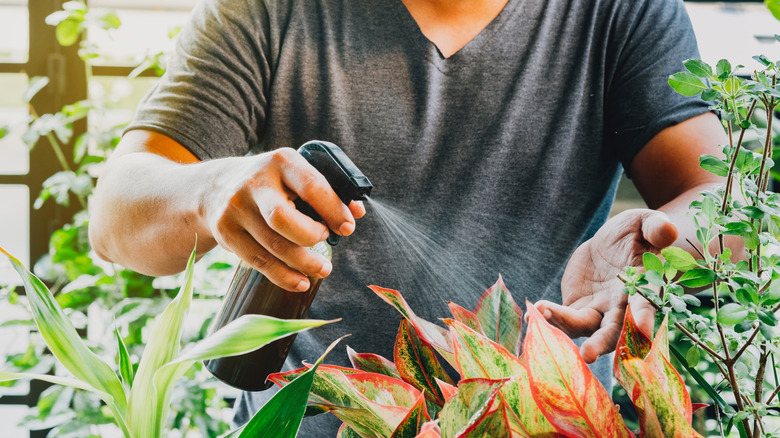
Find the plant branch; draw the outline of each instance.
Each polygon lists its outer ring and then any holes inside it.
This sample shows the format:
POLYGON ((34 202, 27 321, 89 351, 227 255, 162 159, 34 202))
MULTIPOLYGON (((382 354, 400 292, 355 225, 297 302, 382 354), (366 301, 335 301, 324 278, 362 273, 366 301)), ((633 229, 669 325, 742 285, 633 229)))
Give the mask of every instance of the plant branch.
POLYGON ((752 343, 756 336, 760 330, 760 325, 756 324, 753 331, 751 335, 745 343, 740 349, 734 356, 731 360, 736 362, 739 358, 744 352, 752 343))

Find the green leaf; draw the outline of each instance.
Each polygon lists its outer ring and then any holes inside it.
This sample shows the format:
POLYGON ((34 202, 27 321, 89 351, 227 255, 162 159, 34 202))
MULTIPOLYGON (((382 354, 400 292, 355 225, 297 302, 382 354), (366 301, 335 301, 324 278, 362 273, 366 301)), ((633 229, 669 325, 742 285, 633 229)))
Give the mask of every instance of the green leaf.
POLYGON ((675 269, 679 271, 686 271, 694 268, 698 266, 693 256, 683 249, 676 247, 668 247, 661 250, 661 253, 665 260, 675 269))
POLYGON ((22 278, 32 313, 41 336, 54 355, 75 377, 99 391, 108 395, 108 400, 104 399, 115 412, 124 413, 127 401, 125 392, 119 379, 109 365, 87 347, 76 330, 40 279, 27 270, 18 260, 0 248, 0 252, 5 254, 16 271, 22 278))
POLYGON ((476 379, 466 379, 460 382, 458 393, 449 400, 440 414, 440 426, 443 437, 453 437, 460 436, 459 432, 475 426, 489 413, 490 407, 498 395, 502 386, 506 380, 494 380, 480 378, 476 379))
POLYGON ((706 84, 701 81, 696 75, 688 72, 679 72, 670 76, 668 80, 669 85, 677 92, 685 96, 694 96, 698 95, 708 88, 706 84))
POLYGON ((716 175, 724 177, 728 176, 729 166, 720 159, 714 156, 710 155, 704 155, 700 157, 700 166, 705 170, 716 175))
POLYGON ((686 361, 689 367, 695 367, 698 363, 700 359, 700 351, 698 346, 694 344, 688 351, 686 355, 686 361))
POLYGON ((117 328, 115 326, 115 335, 117 339, 118 345, 119 366, 120 374, 128 389, 132 386, 134 376, 132 363, 130 359, 129 354, 123 339, 117 328))
POLYGON ((713 283, 717 278, 717 274, 712 270, 705 268, 697 268, 685 272, 678 280, 679 284, 685 287, 696 288, 706 286, 713 283))
POLYGON ((455 384, 440 364, 433 349, 422 341, 409 321, 404 319, 400 323, 394 351, 394 362, 402 379, 425 393, 426 399, 440 406, 444 405, 444 397, 435 381, 437 379, 450 384, 455 384))
POLYGON ((706 63, 701 60, 697 59, 688 59, 683 63, 687 70, 697 76, 703 78, 708 78, 712 76, 712 68, 706 63))
POLYGON ((747 318, 749 311, 739 304, 734 303, 729 303, 719 308, 717 318, 720 323, 730 325, 738 324, 747 318))
POLYGON ((662 287, 665 283, 662 276, 659 272, 655 271, 649 271, 645 273, 645 279, 652 285, 658 287, 662 287))
POLYGON ((317 369, 325 357, 341 339, 332 343, 312 367, 293 381, 282 388, 262 407, 242 429, 239 438, 269 437, 292 438, 296 437, 299 428, 306 408, 308 398, 317 369))
POLYGON ((394 363, 384 357, 370 353, 357 353, 347 345, 347 353, 353 368, 362 371, 376 373, 400 379, 400 376, 394 363))
POLYGON ((732 67, 729 61, 725 59, 718 60, 716 67, 716 75, 720 81, 725 81, 732 72, 732 67))
POLYGON ((643 265, 646 271, 654 271, 663 274, 664 270, 663 263, 657 255, 648 251, 643 254, 643 265))
POLYGON ((721 95, 719 91, 710 87, 702 92, 701 97, 702 100, 710 102, 713 101, 717 101, 721 99, 721 95))
POLYGON ((73 45, 78 41, 82 28, 82 22, 76 19, 70 17, 58 23, 55 32, 57 41, 61 46, 66 47, 73 45))
MULTIPOLYGON (((764 2, 767 7, 772 14, 776 19, 780 20, 780 0, 765 0, 764 2)), ((775 35, 776 40, 780 42, 780 35, 775 35)))

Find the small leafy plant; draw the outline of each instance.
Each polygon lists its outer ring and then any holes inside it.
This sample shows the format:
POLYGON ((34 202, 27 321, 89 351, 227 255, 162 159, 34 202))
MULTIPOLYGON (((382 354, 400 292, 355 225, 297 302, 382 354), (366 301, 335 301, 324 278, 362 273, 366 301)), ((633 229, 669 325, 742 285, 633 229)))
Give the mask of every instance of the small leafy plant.
MULTIPOLYGON (((338 434, 339 438, 358 437, 633 437, 607 392, 580 357, 578 349, 564 333, 548 324, 532 304, 527 303, 528 328, 521 346, 523 313, 499 277, 498 282, 483 294, 474 312, 449 303, 453 318, 444 320, 446 329, 416 316, 398 291, 370 286, 376 294, 403 315, 396 340, 393 361, 374 354, 360 354, 348 349, 353 368, 321 365, 316 372, 309 400, 311 410, 331 412, 344 422, 338 434), (457 383, 445 371, 440 356, 460 374, 457 383)), ((638 410, 642 437, 699 437, 691 426, 692 406, 686 387, 670 363, 666 319, 652 341, 638 330, 629 309, 615 360, 615 374, 629 393, 638 410)), ((294 370, 268 377, 281 386, 293 384, 312 367, 294 370)))
MULTIPOLYGON (((120 361, 113 366, 89 349, 46 286, 17 260, 0 248, 22 278, 35 322, 49 349, 73 377, 28 373, 0 372, 0 381, 29 378, 41 380, 98 394, 109 409, 116 424, 126 438, 150 438, 161 437, 165 428, 173 384, 196 362, 249 352, 277 339, 331 322, 319 320, 284 320, 258 315, 245 315, 197 343, 186 351, 180 352, 182 326, 193 296, 193 271, 195 252, 191 255, 180 291, 158 318, 151 332, 138 368, 134 371, 125 345, 116 331, 120 361)), ((264 435, 273 431, 274 436, 294 437, 303 416, 312 376, 301 379, 297 385, 277 394, 243 429, 233 432, 230 436, 252 437, 264 435), (279 418, 284 418, 287 432, 280 435, 275 422, 279 418)))
POLYGON ((690 204, 689 214, 696 228, 697 242, 689 242, 697 257, 682 249, 672 247, 662 250, 660 256, 647 252, 643 259, 644 269, 628 268, 624 277, 627 294, 642 294, 659 311, 671 318, 674 328, 687 339, 689 348, 686 354, 674 353, 696 380, 709 394, 718 406, 717 412, 725 418, 719 422, 721 434, 728 433, 734 424, 742 438, 780 436, 780 431, 772 428, 771 417, 780 417, 778 366, 779 343, 777 313, 780 308, 780 257, 778 241, 780 237, 780 195, 769 190, 773 156, 775 110, 780 100, 778 61, 773 63, 765 56, 755 56, 764 69, 753 71, 750 77, 741 77, 727 60, 720 60, 714 68, 702 61, 693 59, 683 63, 687 71, 672 75, 668 82, 679 93, 713 102, 712 108, 720 113, 729 137, 729 144, 722 145, 722 156, 705 155, 700 158, 701 168, 725 178, 725 184, 715 190, 701 193, 701 199, 690 204), (708 359, 716 368, 717 376, 708 382, 694 368, 701 359, 708 359), (744 242, 745 256, 734 256, 726 241, 736 236, 744 242), (756 138, 757 149, 746 148, 748 137, 756 138), (704 290, 696 295, 688 294, 689 290, 704 290))

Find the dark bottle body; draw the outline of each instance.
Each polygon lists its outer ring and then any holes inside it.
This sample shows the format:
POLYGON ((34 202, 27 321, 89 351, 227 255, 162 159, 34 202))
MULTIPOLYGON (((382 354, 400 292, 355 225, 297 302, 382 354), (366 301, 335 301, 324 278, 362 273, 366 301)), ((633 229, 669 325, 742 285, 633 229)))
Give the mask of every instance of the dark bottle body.
MULTIPOLYGON (((310 277, 310 288, 305 292, 289 292, 275 285, 262 274, 241 261, 227 291, 222 308, 217 316, 214 331, 218 330, 244 314, 261 314, 283 319, 300 319, 305 318, 322 280, 310 277)), ((210 360, 205 362, 207 369, 220 380, 236 388, 246 391, 262 391, 272 386, 272 382, 266 382, 267 376, 280 371, 296 335, 292 335, 275 341, 255 351, 241 355, 210 360)), ((330 255, 330 247, 322 242, 327 247, 328 259, 330 255)))

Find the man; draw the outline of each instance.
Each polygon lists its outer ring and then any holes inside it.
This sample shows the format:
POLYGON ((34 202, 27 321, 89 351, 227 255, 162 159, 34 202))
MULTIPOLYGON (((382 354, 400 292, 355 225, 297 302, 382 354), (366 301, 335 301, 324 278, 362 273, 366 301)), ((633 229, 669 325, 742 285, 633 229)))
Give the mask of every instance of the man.
MULTIPOLYGON (((443 283, 439 289, 401 290, 414 310, 429 321, 447 315, 446 299, 470 307, 500 273, 517 298, 536 300, 547 318, 573 336, 593 335, 580 347, 588 363, 615 348, 626 301, 616 276, 625 265, 641 263, 641 255, 693 236, 684 212, 698 192, 720 181, 697 166, 699 155, 712 152, 724 133, 704 103, 676 95, 665 80, 698 51, 683 5, 677 0, 232 0, 211 0, 200 3, 182 34, 166 75, 145 100, 101 178, 93 201, 90 237, 102 257, 151 275, 169 274, 182 270, 197 236, 199 255, 220 244, 288 290, 305 291, 310 277, 332 277, 324 281, 309 316, 327 319, 343 317, 343 322, 299 335, 288 360, 288 367, 317 358, 332 339, 350 332, 349 344, 358 352, 375 352, 390 358, 399 316, 364 288, 369 283, 393 288, 409 271, 391 247, 381 244, 382 225, 371 213, 361 220, 360 231, 335 248, 333 265, 305 248, 327 237, 328 229, 350 236, 366 209, 357 203, 343 206, 321 176, 290 148, 316 138, 339 144, 375 186, 374 195, 384 203, 403 206, 445 235, 462 277, 477 277, 484 288, 467 293, 443 283), (652 210, 632 210, 605 223, 623 165, 652 210), (312 205, 326 221, 320 225, 296 211, 292 202, 297 196, 312 205), (484 254, 490 248, 489 270, 475 268, 474 254, 484 254)), ((301 436, 334 436, 327 415, 304 420, 301 436)), ((241 422, 262 403, 258 395, 244 396, 239 409, 241 422)), ((637 309, 645 330, 652 329, 652 313, 646 306, 637 309)), ((610 376, 607 356, 596 369, 602 378, 610 376)), ((346 362, 346 354, 333 352, 327 362, 346 362)))

